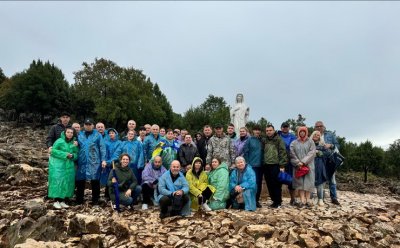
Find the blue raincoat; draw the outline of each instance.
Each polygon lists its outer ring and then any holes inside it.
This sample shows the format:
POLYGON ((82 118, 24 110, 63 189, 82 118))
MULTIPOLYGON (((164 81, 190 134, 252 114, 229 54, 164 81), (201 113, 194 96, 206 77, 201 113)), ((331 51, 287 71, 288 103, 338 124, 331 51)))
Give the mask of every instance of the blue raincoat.
POLYGON ((131 141, 127 140, 122 142, 120 146, 117 148, 112 157, 111 161, 119 161, 119 156, 124 153, 128 154, 130 158, 130 162, 129 167, 131 168, 135 175, 139 183, 141 183, 141 174, 145 164, 144 163, 144 158, 143 147, 141 143, 141 142, 136 139, 134 139, 131 141))
POLYGON ((156 139, 152 133, 145 138, 145 139, 143 143, 143 147, 146 163, 148 160, 149 162, 152 157, 153 152, 157 145, 160 141, 165 140, 160 136, 162 135, 158 135, 156 139))
POLYGON ((104 168, 102 168, 100 179, 100 183, 104 186, 107 185, 108 177, 112 168, 112 157, 114 153, 122 143, 119 139, 118 133, 115 129, 111 128, 107 130, 106 129, 106 134, 104 138, 105 143, 106 147, 106 156, 107 166, 104 168), (109 136, 109 132, 110 130, 115 132, 115 139, 111 140, 109 136))
POLYGON ((97 130, 93 130, 87 137, 86 135, 87 131, 81 131, 78 136, 79 151, 78 160, 78 165, 76 177, 76 180, 100 180, 101 165, 101 161, 106 161, 106 147, 103 139, 101 134, 97 130))
MULTIPOLYGON (((257 189, 255 172, 249 164, 247 164, 243 171, 241 175, 238 174, 240 174, 237 168, 236 168, 231 172, 230 177, 229 189, 230 191, 234 190, 235 186, 239 185, 243 188, 245 188, 244 192, 243 193, 243 197, 245 206, 245 210, 251 211, 255 211, 256 209, 256 195, 257 189)), ((233 205, 237 204, 236 200, 235 202, 234 200, 233 205)))
MULTIPOLYGON (((157 203, 164 196, 171 196, 172 193, 178 190, 183 190, 184 194, 187 195, 189 194, 189 185, 183 173, 179 172, 179 177, 173 183, 171 176, 171 172, 172 171, 168 170, 159 178, 158 187, 158 193, 159 193, 156 198, 157 203)), ((189 200, 186 205, 185 205, 181 211, 181 214, 185 216, 190 215, 191 211, 190 205, 191 205, 190 197, 189 200)))

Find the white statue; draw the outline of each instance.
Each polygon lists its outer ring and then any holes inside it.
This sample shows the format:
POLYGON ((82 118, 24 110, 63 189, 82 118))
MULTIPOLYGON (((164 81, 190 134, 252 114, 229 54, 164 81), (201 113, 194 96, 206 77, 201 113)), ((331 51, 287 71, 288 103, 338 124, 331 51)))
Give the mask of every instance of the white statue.
POLYGON ((249 107, 246 106, 243 102, 243 94, 239 93, 236 97, 236 104, 230 111, 231 120, 232 124, 234 124, 236 134, 238 135, 239 133, 240 128, 245 127, 245 126, 248 121, 249 111, 249 107))

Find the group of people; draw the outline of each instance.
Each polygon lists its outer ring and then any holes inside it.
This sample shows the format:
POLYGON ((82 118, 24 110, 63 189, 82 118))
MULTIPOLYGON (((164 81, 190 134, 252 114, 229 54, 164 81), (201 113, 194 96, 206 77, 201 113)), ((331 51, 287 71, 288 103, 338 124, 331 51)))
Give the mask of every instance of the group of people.
POLYGON ((300 207, 311 206, 311 195, 317 188, 318 205, 324 206, 324 184, 328 181, 332 203, 339 205, 336 192, 335 173, 327 170, 330 153, 339 146, 333 133, 326 131, 323 123, 319 121, 314 125, 315 130, 309 138, 307 127, 297 127, 297 136, 290 132, 289 123, 282 123, 281 130, 276 131, 273 125, 267 125, 263 135, 259 126, 252 127, 252 136, 246 127, 240 127, 238 135, 233 124, 228 125, 227 134, 221 124, 215 125, 214 131, 210 125, 205 125, 202 131, 195 134, 195 139, 185 130, 160 128, 157 124, 151 125, 147 124, 136 129, 136 123, 133 119, 128 121, 126 130, 120 134, 113 128, 106 128, 102 122, 95 123, 89 118, 84 120, 82 129, 79 123, 68 124, 71 116, 63 112, 58 123, 51 128, 45 143, 49 150, 49 176, 48 197, 55 200, 53 206, 58 209, 69 207, 67 201, 75 195, 76 203, 83 204, 86 184, 90 180, 93 206, 99 204, 101 188, 104 187, 104 197, 112 202, 114 208, 120 210, 119 204, 131 208, 141 199, 143 211, 148 209, 149 205, 160 205, 160 218, 177 215, 188 215, 193 210, 209 211, 227 208, 244 209, 252 212, 261 207, 260 200, 262 180, 264 176, 273 208, 280 208, 282 204, 282 183, 279 179, 279 174, 285 172, 293 176, 293 182, 288 186, 291 197, 290 204, 300 207), (307 170, 299 177, 298 170, 307 170))

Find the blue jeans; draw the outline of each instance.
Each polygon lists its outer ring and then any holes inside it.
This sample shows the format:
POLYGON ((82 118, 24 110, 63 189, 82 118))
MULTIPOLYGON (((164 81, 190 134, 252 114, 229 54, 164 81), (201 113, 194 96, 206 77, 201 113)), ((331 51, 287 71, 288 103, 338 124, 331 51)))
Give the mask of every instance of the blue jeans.
MULTIPOLYGON (((132 193, 130 197, 126 197, 125 194, 125 192, 120 192, 119 195, 119 200, 120 204, 127 206, 129 206, 135 203, 137 199, 137 198, 140 194, 142 189, 140 185, 137 185, 132 193)), ((114 193, 111 197, 111 198, 115 204, 115 197, 114 193)))
POLYGON ((329 183, 330 197, 332 200, 337 199, 337 192, 336 187, 335 172, 329 180, 329 183))
POLYGON ((324 197, 324 187, 325 183, 323 183, 321 184, 316 187, 317 189, 317 193, 318 199, 323 199, 324 197))

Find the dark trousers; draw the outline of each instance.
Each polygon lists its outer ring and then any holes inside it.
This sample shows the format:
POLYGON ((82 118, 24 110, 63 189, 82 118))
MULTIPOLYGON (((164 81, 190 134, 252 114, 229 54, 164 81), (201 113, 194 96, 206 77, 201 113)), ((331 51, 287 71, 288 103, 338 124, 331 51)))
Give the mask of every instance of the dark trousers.
POLYGON ((278 179, 278 177, 280 170, 280 166, 277 164, 264 164, 263 168, 263 172, 267 185, 270 197, 274 204, 281 204, 282 202, 282 185, 278 179))
POLYGON ((259 202, 260 197, 262 188, 263 171, 263 168, 261 167, 252 167, 255 173, 256 177, 257 192, 256 193, 256 202, 259 202))
POLYGON ((167 213, 170 212, 170 216, 174 216, 182 214, 181 213, 182 208, 189 202, 189 196, 185 194, 186 195, 180 196, 163 196, 159 201, 162 216, 163 215, 169 214, 167 213), (169 211, 170 207, 172 209, 169 211))
MULTIPOLYGON (((76 201, 78 204, 82 204, 84 200, 84 193, 86 182, 85 180, 77 180, 76 183, 76 201)), ((100 197, 100 181, 98 180, 91 180, 92 200, 92 202, 97 203, 100 197)))
POLYGON ((154 190, 149 184, 145 183, 142 186, 143 202, 145 204, 150 204, 151 200, 154 196, 154 190))
POLYGON ((210 199, 213 193, 212 192, 209 188, 208 186, 206 189, 202 191, 202 197, 199 197, 198 200, 198 204, 201 205, 205 203, 206 201, 210 199))

